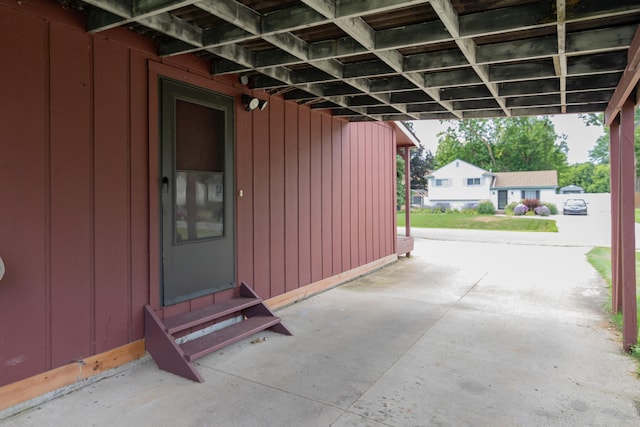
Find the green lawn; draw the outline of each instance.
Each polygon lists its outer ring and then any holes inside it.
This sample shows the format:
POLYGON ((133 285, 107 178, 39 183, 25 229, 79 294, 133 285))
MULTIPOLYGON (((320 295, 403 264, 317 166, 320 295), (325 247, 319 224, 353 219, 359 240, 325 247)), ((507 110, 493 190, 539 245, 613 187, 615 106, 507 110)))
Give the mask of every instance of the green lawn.
POLYGON ((640 223, 640 209, 635 209, 635 221, 636 223, 640 223))
MULTIPOLYGON (((530 218, 522 217, 505 217, 490 215, 486 215, 455 213, 441 213, 411 212, 411 226, 418 228, 443 228, 460 229, 522 231, 547 232, 558 232, 555 220, 549 219, 530 218)), ((405 226, 405 214, 402 212, 398 214, 398 226, 405 226)))
MULTIPOLYGON (((608 283, 610 290, 611 286, 611 249, 606 247, 596 247, 587 252, 587 259, 590 263, 608 283)), ((639 303, 640 301, 640 289, 638 289, 638 284, 640 284, 640 253, 636 253, 636 298, 639 303)), ((622 314, 616 314, 612 315, 612 319, 620 330, 622 326, 622 314)), ((611 298, 609 297, 607 301, 607 309, 610 314, 611 312, 611 298)), ((633 355, 640 359, 640 352, 637 347, 633 355)), ((640 327, 640 306, 638 312, 638 323, 640 327)))

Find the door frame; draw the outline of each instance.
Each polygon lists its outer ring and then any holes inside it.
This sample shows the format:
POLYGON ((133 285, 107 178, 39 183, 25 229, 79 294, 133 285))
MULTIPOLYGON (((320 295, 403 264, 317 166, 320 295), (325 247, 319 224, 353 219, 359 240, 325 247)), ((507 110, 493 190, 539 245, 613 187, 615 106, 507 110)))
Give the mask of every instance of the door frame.
MULTIPOLYGON (((148 132, 148 173, 149 179, 148 183, 149 243, 149 280, 148 297, 149 305, 155 310, 161 310, 165 308, 162 304, 161 292, 162 282, 162 229, 161 216, 162 202, 160 197, 162 188, 161 163, 160 90, 160 79, 165 78, 181 83, 212 91, 237 99, 233 108, 234 114, 234 121, 231 129, 233 136, 234 173, 231 177, 234 190, 230 201, 233 205, 234 213, 234 222, 237 222, 237 199, 235 190, 237 182, 237 149, 236 132, 238 108, 238 97, 242 92, 229 85, 204 76, 209 71, 203 66, 201 75, 196 74, 164 64, 149 59, 147 69, 148 81, 147 94, 140 94, 148 99, 148 126, 143 131, 148 132)), ((233 236, 234 242, 235 276, 236 286, 238 282, 238 256, 237 227, 234 227, 233 236)), ((220 293, 230 292, 230 296, 235 292, 235 288, 220 293)), ((209 295, 201 298, 212 297, 209 295)), ((189 303, 188 301, 179 304, 189 303)))
POLYGON ((161 254, 162 264, 160 297, 164 307, 231 289, 236 288, 236 235, 234 195, 235 191, 235 162, 234 143, 235 103, 233 98, 212 90, 164 77, 159 78, 161 130, 160 135, 160 172, 162 176, 161 197, 161 254), (175 242, 176 230, 176 184, 178 119, 178 101, 222 112, 222 138, 217 140, 217 144, 222 144, 223 190, 223 234, 202 239, 194 239, 179 243, 175 242))
POLYGON ((508 192, 508 190, 496 190, 498 191, 497 196, 497 209, 500 210, 504 209, 509 203, 508 192), (505 207, 504 205, 501 209, 500 204, 500 195, 502 192, 505 196, 504 203, 505 201, 505 207))

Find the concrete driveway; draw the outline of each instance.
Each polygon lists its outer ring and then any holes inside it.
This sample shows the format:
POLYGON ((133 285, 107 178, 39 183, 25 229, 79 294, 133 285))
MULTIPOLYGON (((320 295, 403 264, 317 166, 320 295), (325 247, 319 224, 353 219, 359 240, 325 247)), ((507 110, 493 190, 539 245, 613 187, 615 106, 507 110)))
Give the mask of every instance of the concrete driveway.
POLYGON ((414 256, 360 279, 278 311, 295 336, 288 337, 268 332, 241 342, 201 359, 199 369, 207 381, 200 385, 158 370, 150 359, 96 383, 3 421, 6 426, 413 426, 448 425, 457 426, 640 425, 640 388, 634 361, 621 353, 619 341, 601 307, 606 297, 605 284, 585 260, 587 248, 574 246, 547 246, 417 239, 414 256))
MULTIPOLYGON (((412 228, 411 233, 414 237, 437 240, 462 241, 470 241, 490 243, 502 243, 556 246, 583 246, 587 247, 611 245, 611 222, 609 194, 585 194, 583 195, 565 195, 558 199, 557 204, 560 214, 547 217, 556 221, 558 228, 558 233, 542 232, 523 232, 478 230, 426 229, 412 228), (570 196, 577 197, 585 197, 589 203, 587 216, 567 215, 562 215, 562 201, 570 196)), ((640 251, 640 224, 636 224, 635 230, 636 242, 636 248, 640 251)), ((398 227, 398 234, 403 235, 405 231, 403 227, 398 227)), ((539 217, 533 218, 544 219, 539 217)))

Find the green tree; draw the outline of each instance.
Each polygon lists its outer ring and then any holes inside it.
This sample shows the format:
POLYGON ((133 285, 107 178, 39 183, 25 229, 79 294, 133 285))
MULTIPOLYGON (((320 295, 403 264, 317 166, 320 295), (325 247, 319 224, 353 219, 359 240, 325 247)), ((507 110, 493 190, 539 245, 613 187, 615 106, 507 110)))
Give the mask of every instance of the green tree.
POLYGON ((452 122, 445 132, 439 133, 439 144, 435 159, 436 166, 440 167, 458 158, 487 170, 497 171, 560 170, 566 167, 568 149, 565 135, 558 136, 552 123, 548 118, 536 117, 522 117, 518 118, 472 119, 452 122))
POLYGON ((605 164, 596 165, 593 172, 591 185, 585 189, 586 192, 593 193, 603 193, 610 192, 610 166, 605 164))
POLYGON ((412 151, 410 162, 411 186, 412 189, 425 189, 427 186, 427 180, 425 177, 429 171, 433 169, 434 165, 434 157, 431 151, 426 149, 422 146, 417 149, 412 151))
POLYGON ((559 186, 562 187, 573 184, 580 186, 588 193, 610 192, 610 182, 609 178, 610 169, 608 164, 595 164, 588 162, 571 165, 559 172, 559 186))
POLYGON ((498 164, 498 170, 503 171, 549 170, 562 170, 567 164, 567 158, 568 148, 565 135, 558 136, 552 123, 549 118, 527 117, 518 117, 500 120, 497 130, 497 143, 496 156, 498 164))
POLYGON ((488 170, 496 170, 497 166, 494 155, 494 140, 495 132, 494 121, 491 119, 469 119, 449 122, 447 130, 439 134, 439 142, 435 157, 435 162, 438 168, 458 158, 488 170))
MULTIPOLYGON (((595 145, 589 152, 589 160, 594 163, 599 164, 609 164, 610 160, 610 152, 609 148, 610 138, 610 128, 604 125, 604 113, 592 114, 582 114, 580 116, 587 126, 594 126, 602 128, 603 133, 596 141, 595 145)), ((636 158, 640 158, 640 109, 636 108, 634 114, 635 133, 634 136, 636 158)), ((640 176, 640 164, 636 163, 636 176, 640 176)))

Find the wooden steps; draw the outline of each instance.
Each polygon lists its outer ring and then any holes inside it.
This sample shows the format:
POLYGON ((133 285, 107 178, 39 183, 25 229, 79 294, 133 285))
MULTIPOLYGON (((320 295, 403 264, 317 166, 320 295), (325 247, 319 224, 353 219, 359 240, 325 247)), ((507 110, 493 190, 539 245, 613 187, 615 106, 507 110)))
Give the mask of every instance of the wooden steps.
POLYGON ((292 335, 289 331, 249 286, 243 282, 240 287, 239 296, 217 304, 166 318, 161 320, 149 305, 145 306, 145 340, 147 349, 156 362, 159 368, 198 382, 205 381, 193 365, 193 361, 226 346, 266 329, 287 335, 292 335), (178 345, 173 334, 190 329, 202 329, 204 325, 223 317, 234 314, 242 315, 242 321, 178 345))

